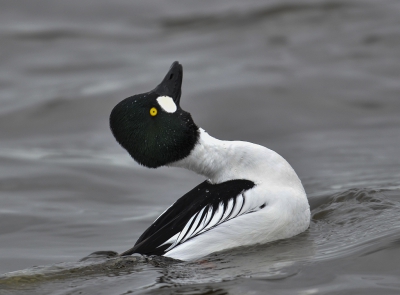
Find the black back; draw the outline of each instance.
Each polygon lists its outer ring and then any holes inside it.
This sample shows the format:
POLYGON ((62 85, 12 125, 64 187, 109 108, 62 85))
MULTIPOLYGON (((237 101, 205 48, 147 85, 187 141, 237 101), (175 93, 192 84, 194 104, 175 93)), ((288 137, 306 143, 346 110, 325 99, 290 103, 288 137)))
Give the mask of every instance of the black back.
MULTIPOLYGON (((222 202, 226 210, 228 202, 236 197, 245 191, 254 187, 254 182, 247 180, 232 180, 218 184, 212 184, 206 181, 197 186, 179 199, 154 222, 138 239, 134 247, 121 254, 122 255, 129 255, 136 253, 151 255, 162 255, 166 253, 166 250, 171 244, 160 246, 176 234, 182 231, 192 217, 205 207, 212 208, 213 215, 222 202)), ((205 218, 204 215, 200 218, 205 218)))

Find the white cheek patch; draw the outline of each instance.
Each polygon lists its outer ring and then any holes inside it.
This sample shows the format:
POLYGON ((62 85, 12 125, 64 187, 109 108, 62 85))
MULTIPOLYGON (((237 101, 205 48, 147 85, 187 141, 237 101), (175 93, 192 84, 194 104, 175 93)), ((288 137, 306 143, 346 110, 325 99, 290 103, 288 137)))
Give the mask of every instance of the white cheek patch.
POLYGON ((169 113, 174 113, 177 109, 177 107, 172 98, 168 96, 161 96, 157 98, 158 105, 159 104, 162 108, 163 110, 169 113))

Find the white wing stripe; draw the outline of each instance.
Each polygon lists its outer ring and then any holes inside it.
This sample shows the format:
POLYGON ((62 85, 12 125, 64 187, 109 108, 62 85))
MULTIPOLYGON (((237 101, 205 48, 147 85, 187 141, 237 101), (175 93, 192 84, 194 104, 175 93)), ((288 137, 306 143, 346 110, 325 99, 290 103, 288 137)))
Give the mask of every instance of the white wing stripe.
POLYGON ((198 234, 199 230, 200 231, 204 228, 206 223, 205 222, 209 215, 211 218, 211 214, 208 214, 209 209, 205 213, 207 206, 203 208, 199 215, 199 216, 204 214, 203 218, 202 218, 201 222, 194 232, 191 235, 191 237, 193 237, 198 234))
POLYGON ((211 213, 212 217, 210 221, 208 223, 203 229, 203 230, 198 233, 202 233, 208 230, 217 225, 219 221, 223 215, 223 203, 221 202, 218 206, 218 207, 214 212, 214 209, 211 213))
POLYGON ((181 232, 181 233, 178 239, 179 241, 180 242, 185 236, 190 229, 190 227, 194 218, 198 215, 196 214, 194 214, 187 223, 184 228, 181 232))
POLYGON ((169 243, 173 243, 170 247, 165 250, 167 252, 187 240, 207 231, 224 222, 244 214, 254 212, 259 207, 257 206, 251 209, 245 209, 245 195, 242 193, 234 198, 231 198, 226 204, 221 201, 216 209, 211 205, 207 205, 192 216, 183 229, 183 230, 172 237, 161 245, 158 247, 169 243))
POLYGON ((198 213, 196 218, 192 224, 190 229, 183 239, 182 239, 181 243, 185 242, 187 239, 193 236, 193 233, 197 228, 200 222, 200 219, 204 210, 204 208, 198 213))
POLYGON ((191 226, 192 221, 196 216, 196 214, 194 214, 186 224, 184 228, 179 234, 178 238, 177 239, 166 251, 168 251, 176 246, 182 240, 186 233, 189 229, 190 224, 191 226))
POLYGON ((228 220, 229 220, 239 215, 240 212, 244 202, 243 203, 243 199, 240 194, 239 196, 236 197, 236 201, 233 208, 228 220))
POLYGON ((228 203, 225 208, 225 212, 221 220, 221 222, 224 222, 229 216, 231 212, 232 212, 234 199, 233 198, 229 200, 228 203))
POLYGON ((213 215, 213 207, 211 206, 209 206, 207 214, 205 219, 204 220, 204 221, 201 226, 202 228, 201 232, 207 225, 208 225, 213 215))
POLYGON ((165 242, 157 247, 158 248, 164 245, 168 244, 172 243, 171 244, 175 243, 179 235, 179 232, 165 242))
POLYGON ((223 215, 223 203, 221 202, 216 210, 213 215, 211 220, 208 225, 204 228, 204 232, 205 231, 217 225, 223 215))

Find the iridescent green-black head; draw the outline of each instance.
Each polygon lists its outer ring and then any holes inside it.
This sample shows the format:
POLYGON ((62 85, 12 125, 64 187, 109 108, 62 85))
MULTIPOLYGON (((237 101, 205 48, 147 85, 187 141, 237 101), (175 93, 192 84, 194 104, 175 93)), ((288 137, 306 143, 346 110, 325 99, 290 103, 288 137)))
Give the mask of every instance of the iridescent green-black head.
POLYGON ((189 155, 196 144, 199 136, 199 132, 198 128, 193 121, 190 114, 181 109, 180 104, 182 78, 183 74, 182 67, 178 62, 174 62, 162 82, 153 90, 149 92, 132 96, 125 99, 116 105, 112 111, 110 117, 110 128, 117 141, 127 150, 134 160, 140 164, 150 168, 156 168, 182 159, 189 155))

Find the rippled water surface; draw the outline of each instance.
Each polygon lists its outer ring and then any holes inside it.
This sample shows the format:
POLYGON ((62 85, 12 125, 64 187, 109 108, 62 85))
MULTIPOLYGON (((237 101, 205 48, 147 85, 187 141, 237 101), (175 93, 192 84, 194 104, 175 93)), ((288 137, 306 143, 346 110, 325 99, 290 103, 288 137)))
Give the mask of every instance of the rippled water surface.
POLYGON ((400 294, 400 2, 387 0, 377 1, 285 1, 120 1, 38 1, 0 1, 0 137, 0 274, 0 294, 335 294, 400 294), (138 166, 115 141, 108 128, 108 116, 113 106, 124 97, 155 88, 173 60, 179 60, 184 68, 182 107, 191 113, 196 123, 218 139, 245 140, 264 145, 278 152, 290 162, 302 180, 309 197, 313 219, 308 231, 291 239, 213 254, 199 261, 181 262, 163 258, 135 256, 120 259, 112 253, 129 249, 146 227, 176 199, 202 181, 202 177, 173 168, 148 169, 138 166), (87 256, 94 251, 111 251, 95 256, 87 256))

